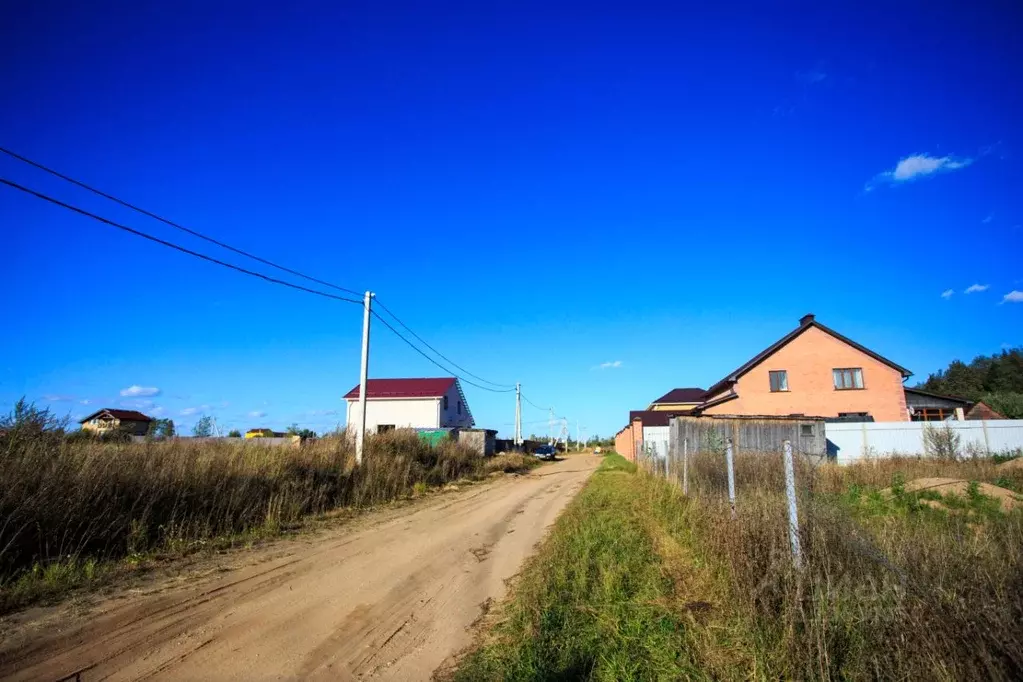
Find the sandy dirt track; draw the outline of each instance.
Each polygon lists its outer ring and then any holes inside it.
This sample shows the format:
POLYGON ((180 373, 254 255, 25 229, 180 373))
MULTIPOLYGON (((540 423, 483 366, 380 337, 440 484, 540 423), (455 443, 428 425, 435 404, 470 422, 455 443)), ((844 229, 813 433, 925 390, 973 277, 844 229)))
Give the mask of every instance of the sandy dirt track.
POLYGON ((82 681, 164 679, 189 680, 373 679, 424 680, 471 642, 470 626, 481 615, 484 601, 503 597, 505 580, 515 574, 552 522, 600 462, 598 457, 580 454, 522 476, 506 478, 439 496, 396 514, 356 521, 356 527, 323 533, 303 541, 276 544, 261 560, 148 594, 111 597, 86 613, 33 632, 31 623, 19 624, 20 635, 0 644, 0 680, 58 680, 80 671, 82 681))

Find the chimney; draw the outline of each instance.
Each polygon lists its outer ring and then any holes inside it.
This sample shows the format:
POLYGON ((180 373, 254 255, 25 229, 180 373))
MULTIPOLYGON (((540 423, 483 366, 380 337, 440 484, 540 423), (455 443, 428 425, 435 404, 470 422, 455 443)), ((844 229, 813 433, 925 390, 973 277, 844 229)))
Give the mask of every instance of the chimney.
POLYGON ((815 319, 815 315, 811 313, 812 314, 807 314, 800 318, 799 322, 799 326, 802 327, 807 325, 813 323, 815 319))

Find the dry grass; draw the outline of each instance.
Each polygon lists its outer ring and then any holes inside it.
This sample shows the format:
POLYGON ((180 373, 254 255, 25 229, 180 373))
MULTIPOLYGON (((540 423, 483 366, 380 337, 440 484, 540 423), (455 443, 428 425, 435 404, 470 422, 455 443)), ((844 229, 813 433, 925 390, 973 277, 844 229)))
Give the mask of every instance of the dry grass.
POLYGON ((529 467, 531 458, 482 458, 451 442, 433 449, 409 432, 397 432, 368 438, 363 466, 355 468, 353 447, 347 438, 329 438, 292 448, 182 440, 145 443, 107 443, 44 432, 12 431, 0 436, 0 608, 0 612, 21 606, 40 596, 60 593, 66 586, 94 580, 105 561, 136 557, 153 552, 186 553, 212 539, 249 534, 274 534, 292 527, 304 517, 340 508, 360 508, 402 498, 446 482, 529 467))
POLYGON ((1023 667, 1023 512, 1007 513, 973 484, 963 496, 907 491, 906 480, 943 477, 990 483, 1019 491, 1023 473, 987 462, 910 459, 878 460, 844 467, 798 462, 797 475, 804 568, 796 571, 791 560, 780 454, 740 455, 736 458, 737 520, 729 519, 724 456, 697 456, 692 463, 691 499, 684 502, 700 548, 729 577, 730 607, 738 618, 753 624, 758 657, 766 677, 793 679, 876 678, 893 679, 1020 679, 1023 667))

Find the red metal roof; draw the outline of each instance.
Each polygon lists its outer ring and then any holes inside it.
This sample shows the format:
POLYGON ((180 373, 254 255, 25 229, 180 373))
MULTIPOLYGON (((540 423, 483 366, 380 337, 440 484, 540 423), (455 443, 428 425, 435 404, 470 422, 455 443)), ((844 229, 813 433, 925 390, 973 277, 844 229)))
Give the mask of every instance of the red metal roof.
POLYGON ((133 410, 129 410, 105 408, 91 414, 80 420, 79 423, 84 423, 104 413, 108 413, 113 417, 123 421, 133 421, 150 422, 154 420, 141 412, 133 410))
POLYGON ((686 388, 676 388, 670 391, 653 402, 653 404, 670 403, 697 403, 702 401, 706 393, 704 389, 696 387, 688 387, 686 388))
MULTIPOLYGON (((443 377, 441 378, 407 378, 385 379, 368 379, 367 384, 367 399, 430 398, 443 396, 457 380, 452 377, 443 377)), ((359 386, 358 384, 345 395, 343 399, 359 399, 359 386)))

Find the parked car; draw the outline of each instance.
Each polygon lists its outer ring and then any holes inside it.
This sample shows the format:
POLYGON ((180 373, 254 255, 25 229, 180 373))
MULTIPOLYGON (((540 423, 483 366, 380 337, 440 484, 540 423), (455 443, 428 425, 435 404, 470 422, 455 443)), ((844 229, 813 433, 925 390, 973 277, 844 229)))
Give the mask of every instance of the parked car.
POLYGON ((554 446, 550 445, 544 445, 538 447, 534 452, 534 456, 541 459, 554 460, 556 455, 556 450, 554 446))

